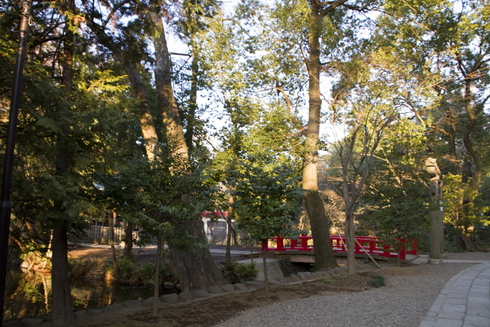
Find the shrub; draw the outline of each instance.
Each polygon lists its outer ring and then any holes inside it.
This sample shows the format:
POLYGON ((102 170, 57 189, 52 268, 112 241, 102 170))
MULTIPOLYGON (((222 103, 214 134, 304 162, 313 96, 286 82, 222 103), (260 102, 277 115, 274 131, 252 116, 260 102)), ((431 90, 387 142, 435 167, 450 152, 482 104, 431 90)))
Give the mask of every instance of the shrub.
POLYGON ((255 267, 255 263, 247 264, 241 264, 233 262, 227 267, 224 266, 221 268, 224 279, 228 279, 229 277, 231 283, 242 283, 245 281, 255 280, 256 277, 259 272, 255 267))
POLYGON ((370 278, 372 279, 368 281, 368 284, 377 288, 382 287, 380 286, 385 286, 385 281, 383 276, 378 275, 374 275, 370 278))
POLYGON ((68 262, 68 268, 71 278, 76 279, 82 279, 87 277, 92 270, 103 269, 104 264, 100 259, 94 258, 78 260, 69 257, 68 262))
MULTIPOLYGON (((152 262, 146 262, 141 265, 141 266, 134 269, 132 280, 144 283, 154 283, 155 271, 156 267, 156 263, 152 262)), ((165 269, 163 264, 161 264, 160 267, 160 276, 164 276, 164 273, 165 269)))
POLYGON ((118 261, 118 265, 120 276, 120 277, 126 279, 130 279, 133 277, 134 269, 134 262, 130 259, 126 258, 122 258, 118 261))

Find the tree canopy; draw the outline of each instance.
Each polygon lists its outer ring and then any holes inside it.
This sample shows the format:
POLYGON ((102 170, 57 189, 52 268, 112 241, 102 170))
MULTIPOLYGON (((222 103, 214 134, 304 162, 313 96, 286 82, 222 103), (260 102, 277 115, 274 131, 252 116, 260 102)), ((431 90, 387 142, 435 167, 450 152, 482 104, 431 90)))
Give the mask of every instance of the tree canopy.
MULTIPOLYGON (((426 238, 428 215, 433 206, 429 194, 430 179, 423 163, 435 157, 446 182, 444 192, 445 221, 459 240, 460 249, 472 247, 474 229, 488 225, 489 146, 488 123, 489 115, 490 5, 488 1, 344 0, 333 1, 243 0, 224 12, 221 1, 207 0, 160 1, 154 0, 33 2, 13 176, 11 244, 24 253, 35 251, 46 256, 55 241, 66 247, 68 237, 82 232, 98 214, 115 209, 127 219, 164 238, 177 262, 176 269, 185 289, 214 285, 222 280, 211 261, 202 232, 200 212, 218 207, 229 208, 229 224, 235 212, 238 222, 258 240, 293 231, 298 212, 297 186, 303 187, 303 204, 315 243, 316 269, 332 269, 336 264, 329 238, 331 224, 323 203, 344 200, 345 232, 354 235, 354 228, 395 242, 402 237, 426 238), (181 42, 184 54, 170 54, 169 34, 181 42), (322 170, 318 169, 320 159, 326 164, 322 170)), ((0 143, 4 148, 22 2, 0 0, 0 143)), ((66 249, 53 255, 53 265, 64 271, 66 249)), ((55 325, 70 324, 73 315, 62 310, 55 325)), ((56 277, 68 281, 67 273, 56 277)))

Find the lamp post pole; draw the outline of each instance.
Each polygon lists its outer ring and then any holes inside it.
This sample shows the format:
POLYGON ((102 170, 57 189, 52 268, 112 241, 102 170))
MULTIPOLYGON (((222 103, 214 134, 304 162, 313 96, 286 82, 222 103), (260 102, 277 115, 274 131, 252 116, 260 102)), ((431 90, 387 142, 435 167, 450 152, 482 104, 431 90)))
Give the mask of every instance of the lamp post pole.
POLYGON ((7 266, 7 262, 9 238, 10 218, 11 214, 10 193, 15 142, 18 114, 18 110, 20 101, 23 72, 28 34, 28 25, 31 8, 31 0, 24 0, 23 5, 19 44, 16 61, 16 65, 14 73, 14 82, 12 91, 10 111, 8 131, 6 143, 5 157, 1 195, 0 210, 0 306, 2 314, 0 321, 0 327, 2 326, 3 322, 4 303, 7 266))

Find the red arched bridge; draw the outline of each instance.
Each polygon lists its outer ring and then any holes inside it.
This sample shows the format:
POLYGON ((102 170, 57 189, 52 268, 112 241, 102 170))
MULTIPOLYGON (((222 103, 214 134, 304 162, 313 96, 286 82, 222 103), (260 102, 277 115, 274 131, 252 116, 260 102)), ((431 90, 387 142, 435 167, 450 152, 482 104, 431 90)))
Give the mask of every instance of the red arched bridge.
MULTIPOLYGON (((356 236, 355 251, 356 254, 367 254, 395 258, 399 256, 396 249, 375 237, 364 237, 356 236)), ((279 236, 271 238, 271 240, 276 241, 277 247, 272 247, 268 246, 269 241, 265 242, 262 242, 262 252, 267 251, 276 251, 280 252, 287 251, 314 251, 313 239, 312 236, 308 236, 303 234, 295 239, 283 238, 279 236)), ((402 238, 401 243, 400 260, 406 260, 406 254, 417 255, 417 244, 416 240, 406 240, 402 238)), ((332 247, 334 252, 347 252, 345 236, 330 236, 332 247)))

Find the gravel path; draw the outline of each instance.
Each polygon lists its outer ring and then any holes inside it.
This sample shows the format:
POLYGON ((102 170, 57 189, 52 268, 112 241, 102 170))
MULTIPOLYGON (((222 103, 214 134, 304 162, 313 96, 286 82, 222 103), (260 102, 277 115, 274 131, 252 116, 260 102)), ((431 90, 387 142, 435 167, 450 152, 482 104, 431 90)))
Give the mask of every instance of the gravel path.
MULTIPOLYGON (((301 326, 343 326, 369 327, 390 326, 418 326, 429 310, 441 290, 449 279, 460 271, 474 264, 460 264, 448 263, 437 265, 420 264, 415 266, 399 268, 394 267, 385 269, 379 272, 385 277, 387 286, 358 293, 341 293, 327 292, 322 295, 278 303, 271 305, 246 311, 241 315, 216 326, 223 327, 255 326, 259 327, 270 326, 294 327, 301 326)), ((487 253, 482 253, 481 256, 472 256, 472 259, 490 260, 487 253)))

